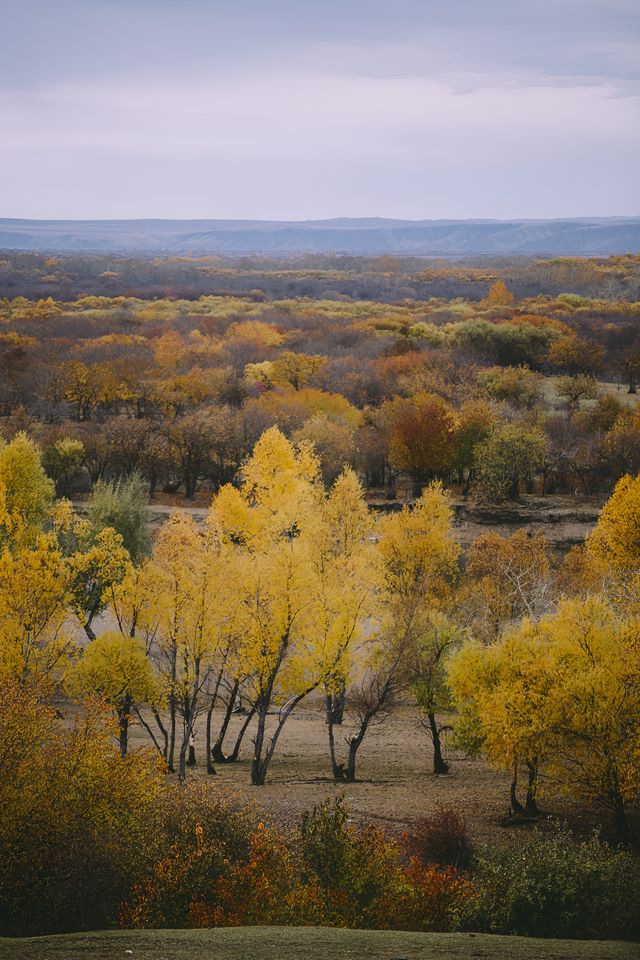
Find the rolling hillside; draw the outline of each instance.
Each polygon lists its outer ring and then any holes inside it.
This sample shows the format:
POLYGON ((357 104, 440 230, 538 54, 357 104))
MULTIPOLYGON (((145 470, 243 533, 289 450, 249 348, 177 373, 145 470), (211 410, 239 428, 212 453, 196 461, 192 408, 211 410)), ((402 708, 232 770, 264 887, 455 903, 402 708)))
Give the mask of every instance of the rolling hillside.
POLYGON ((79 253, 229 254, 259 253, 282 254, 338 252, 353 255, 392 254, 436 256, 497 255, 602 255, 640 251, 640 217, 631 218, 591 218, 560 220, 433 220, 409 221, 374 218, 289 222, 213 220, 147 220, 61 221, 0 219, 0 249, 79 253))

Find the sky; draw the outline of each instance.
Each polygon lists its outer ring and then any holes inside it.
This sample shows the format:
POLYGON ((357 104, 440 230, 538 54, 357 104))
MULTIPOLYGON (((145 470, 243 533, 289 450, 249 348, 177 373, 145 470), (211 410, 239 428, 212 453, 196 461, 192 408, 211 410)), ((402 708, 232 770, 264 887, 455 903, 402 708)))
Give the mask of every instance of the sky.
POLYGON ((347 216, 380 216, 406 219, 613 216, 640 215, 640 0, 228 0, 1 0, 0 15, 0 217, 73 219, 158 217, 298 220, 347 216))

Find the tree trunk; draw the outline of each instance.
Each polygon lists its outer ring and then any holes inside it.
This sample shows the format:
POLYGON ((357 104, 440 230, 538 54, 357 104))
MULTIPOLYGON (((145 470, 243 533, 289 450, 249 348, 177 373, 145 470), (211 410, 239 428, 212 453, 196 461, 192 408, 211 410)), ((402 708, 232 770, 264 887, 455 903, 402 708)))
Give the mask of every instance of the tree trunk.
POLYGON ((193 689, 190 696, 185 696, 182 701, 183 731, 182 743, 180 747, 179 770, 179 779, 183 781, 186 777, 186 766, 195 766, 196 762, 194 731, 196 717, 197 699, 199 688, 199 669, 196 665, 193 683, 193 689))
POLYGON ((346 700, 346 691, 343 685, 336 693, 326 694, 325 699, 325 704, 327 719, 327 723, 335 725, 340 725, 343 723, 346 700))
POLYGON ((186 769, 187 753, 188 741, 183 741, 180 747, 178 765, 178 777, 180 781, 184 781, 186 778, 186 769))
POLYGON ((245 734, 248 727, 256 712, 256 709, 254 705, 249 712, 238 734, 234 748, 230 755, 225 756, 225 762, 233 763, 237 761, 241 745, 245 734))
POLYGON ((355 782, 356 776, 356 769, 357 753, 365 737, 370 722, 383 704, 384 700, 381 700, 374 710, 370 710, 363 718, 358 733, 348 739, 349 747, 346 772, 344 778, 348 782, 355 782))
POLYGON ((183 703, 183 734, 179 752, 179 759, 178 774, 180 781, 186 780, 186 769, 189 751, 192 741, 192 716, 188 703, 183 703))
POLYGON ((149 735, 155 747, 166 762, 168 750, 168 737, 166 729, 162 723, 159 715, 155 709, 152 710, 159 731, 163 739, 163 745, 161 746, 151 727, 147 722, 137 706, 134 709, 139 721, 149 735))
POLYGON ((631 836, 623 798, 618 793, 614 799, 614 820, 615 836, 617 844, 626 845, 630 843, 631 836))
POLYGON ((539 812, 536 801, 537 783, 537 762, 527 762, 528 778, 527 792, 525 804, 525 812, 527 816, 534 817, 538 816, 539 812))
POLYGON ((195 718, 191 705, 184 706, 184 731, 179 753, 179 767, 178 774, 181 781, 186 780, 186 766, 195 766, 195 746, 193 736, 193 726, 195 718))
POLYGON ((174 772, 177 709, 175 690, 177 675, 177 644, 173 641, 171 655, 171 690, 169 700, 169 717, 170 715, 168 746, 167 759, 167 764, 170 771, 174 772))
POLYGON ((118 713, 119 739, 119 744, 121 756, 124 757, 127 755, 128 747, 128 731, 131 706, 130 698, 126 698, 121 709, 118 713))
POLYGON ((348 782, 355 782, 356 776, 356 769, 357 753, 365 737, 368 728, 372 720, 384 706, 388 699, 392 688, 392 676, 390 675, 381 689, 377 700, 371 705, 368 708, 361 718, 360 728, 356 734, 348 739, 349 746, 346 773, 343 778, 348 782))
POLYGON ((262 758, 264 744, 267 713, 267 703, 262 702, 257 706, 258 724, 254 741, 254 752, 252 760, 251 775, 251 783, 254 785, 263 785, 266 777, 266 771, 263 767, 262 758))
POLYGON ((176 716, 177 714, 175 698, 172 692, 169 701, 169 714, 170 716, 168 738, 167 757, 167 764, 170 772, 174 772, 176 729, 176 716))
POLYGON ((223 748, 224 739, 226 735, 233 711, 236 697, 240 682, 236 681, 233 686, 226 705, 225 715, 216 740, 211 752, 212 756, 212 760, 218 763, 226 763, 228 758, 224 755, 223 748))
POLYGON ((434 753, 433 758, 433 770, 434 774, 445 774, 449 772, 449 764, 445 762, 442 753, 440 731, 437 724, 437 720, 435 714, 431 712, 427 714, 434 753))
POLYGON ((258 708, 258 729, 254 743, 255 747, 252 765, 252 784, 261 786, 265 783, 267 771, 275 750, 278 740, 286 721, 296 707, 318 684, 313 684, 286 704, 280 711, 278 723, 265 751, 264 749, 265 733, 267 710, 267 706, 271 699, 267 700, 265 706, 261 703, 258 708))
POLYGON ((361 729, 355 737, 350 738, 346 772, 344 778, 347 782, 352 783, 356 781, 356 770, 357 752, 364 738, 366 727, 363 730, 362 726, 361 729))
POLYGON ((97 600, 95 600, 91 608, 87 612, 86 622, 84 624, 84 629, 87 636, 90 641, 96 640, 96 635, 92 628, 92 624, 100 608, 100 595, 97 600))
POLYGON ((525 812, 524 808, 517 798, 517 764, 514 765, 513 776, 510 789, 511 813, 515 816, 524 816, 525 812))
POLYGON ((213 762, 211 743, 212 735, 212 720, 215 703, 215 698, 212 698, 207 711, 205 734, 206 741, 205 745, 206 759, 206 770, 208 775, 215 775, 216 771, 213 762))
POLYGON ((338 762, 335 749, 334 724, 330 716, 329 715, 328 724, 328 732, 330 756, 333 776, 335 781, 344 781, 346 774, 344 764, 338 762))
POLYGON ((217 701, 219 689, 222 679, 224 670, 224 666, 219 672, 207 712, 206 723, 206 741, 205 746, 207 775, 215 775, 216 773, 213 763, 212 749, 211 745, 212 733, 212 724, 213 712, 217 701))

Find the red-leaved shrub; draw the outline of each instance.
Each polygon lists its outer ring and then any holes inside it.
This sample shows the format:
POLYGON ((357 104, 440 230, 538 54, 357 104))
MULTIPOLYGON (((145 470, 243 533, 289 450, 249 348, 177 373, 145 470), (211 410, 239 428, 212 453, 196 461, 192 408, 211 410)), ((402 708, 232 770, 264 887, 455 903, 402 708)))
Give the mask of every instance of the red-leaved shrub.
POLYGON ((410 855, 417 857, 424 864, 436 864, 442 866, 451 866, 463 871, 471 867, 474 857, 472 845, 467 835, 464 821, 453 808, 440 805, 432 816, 418 819, 403 837, 405 848, 410 855))

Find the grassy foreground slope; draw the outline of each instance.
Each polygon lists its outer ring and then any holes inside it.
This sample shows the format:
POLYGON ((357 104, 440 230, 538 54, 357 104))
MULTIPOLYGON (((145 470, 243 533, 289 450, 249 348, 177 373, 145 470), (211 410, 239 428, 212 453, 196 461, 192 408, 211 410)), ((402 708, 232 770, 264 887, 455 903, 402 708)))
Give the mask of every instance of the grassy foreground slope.
POLYGON ((533 939, 473 934, 433 934, 316 928, 245 927, 202 930, 113 931, 20 939, 0 939, 0 959, 7 960, 114 960, 127 957, 137 960, 276 960, 325 960, 330 957, 342 960, 497 960, 639 960, 640 946, 632 943, 533 939))

